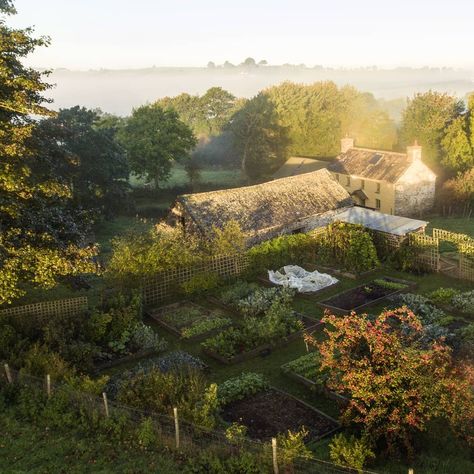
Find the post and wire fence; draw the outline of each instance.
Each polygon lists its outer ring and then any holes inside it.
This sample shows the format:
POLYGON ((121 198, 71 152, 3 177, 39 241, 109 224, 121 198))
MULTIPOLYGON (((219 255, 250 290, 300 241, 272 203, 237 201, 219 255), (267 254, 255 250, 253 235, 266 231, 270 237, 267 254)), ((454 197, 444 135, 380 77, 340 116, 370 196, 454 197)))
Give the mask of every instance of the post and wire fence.
MULTIPOLYGON (((89 416, 92 421, 100 417, 110 420, 119 420, 137 434, 143 422, 147 421, 153 429, 156 450, 166 449, 192 456, 199 456, 204 450, 224 459, 247 452, 253 454, 261 465, 268 466, 268 473, 311 473, 330 474, 354 472, 347 468, 321 459, 295 457, 291 452, 278 445, 277 438, 272 438, 271 443, 245 438, 230 441, 226 436, 225 432, 201 427, 180 418, 179 408, 174 407, 170 416, 158 413, 123 405, 109 398, 105 391, 100 395, 82 392, 64 383, 55 383, 49 374, 43 378, 37 377, 14 370, 8 364, 4 364, 0 380, 1 384, 15 385, 24 389, 44 393, 46 403, 53 400, 55 396, 66 397, 69 409, 75 410, 82 416, 89 416)), ((359 474, 379 474, 373 471, 359 470, 359 474)))

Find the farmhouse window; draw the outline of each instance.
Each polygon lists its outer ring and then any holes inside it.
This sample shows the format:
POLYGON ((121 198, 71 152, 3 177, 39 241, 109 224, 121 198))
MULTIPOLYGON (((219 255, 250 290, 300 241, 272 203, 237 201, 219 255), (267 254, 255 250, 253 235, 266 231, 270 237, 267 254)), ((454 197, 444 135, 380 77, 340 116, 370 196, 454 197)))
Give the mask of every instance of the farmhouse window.
POLYGON ((365 189, 365 180, 362 179, 361 182, 361 189, 365 189))
POLYGON ((346 185, 349 186, 351 185, 351 180, 350 176, 347 176, 346 181, 346 185))
POLYGON ((380 199, 376 199, 375 202, 376 200, 376 209, 380 209, 381 207, 381 203, 380 199))
POLYGON ((380 183, 377 183, 376 186, 376 193, 380 193, 381 189, 381 187, 380 183))

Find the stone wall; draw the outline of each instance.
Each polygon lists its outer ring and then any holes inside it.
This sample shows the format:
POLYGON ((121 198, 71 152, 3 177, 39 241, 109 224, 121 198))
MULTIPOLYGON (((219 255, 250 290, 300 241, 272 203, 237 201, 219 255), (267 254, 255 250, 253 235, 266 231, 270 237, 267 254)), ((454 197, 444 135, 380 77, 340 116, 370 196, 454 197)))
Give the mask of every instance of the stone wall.
POLYGON ((427 212, 434 206, 435 196, 435 187, 436 177, 432 171, 430 170, 420 161, 413 163, 410 167, 398 181, 395 186, 395 205, 394 214, 402 216, 420 216, 427 212))

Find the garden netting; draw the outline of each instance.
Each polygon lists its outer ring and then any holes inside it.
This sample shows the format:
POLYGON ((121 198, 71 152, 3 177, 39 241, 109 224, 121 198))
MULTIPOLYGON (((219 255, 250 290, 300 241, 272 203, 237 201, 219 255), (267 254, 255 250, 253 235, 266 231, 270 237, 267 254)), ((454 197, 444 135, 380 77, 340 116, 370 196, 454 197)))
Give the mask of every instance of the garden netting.
POLYGON ((334 284, 338 282, 337 279, 328 274, 321 273, 317 271, 310 272, 299 266, 293 265, 287 265, 276 271, 269 270, 268 272, 269 280, 275 284, 296 289, 299 293, 309 293, 317 291, 334 284))

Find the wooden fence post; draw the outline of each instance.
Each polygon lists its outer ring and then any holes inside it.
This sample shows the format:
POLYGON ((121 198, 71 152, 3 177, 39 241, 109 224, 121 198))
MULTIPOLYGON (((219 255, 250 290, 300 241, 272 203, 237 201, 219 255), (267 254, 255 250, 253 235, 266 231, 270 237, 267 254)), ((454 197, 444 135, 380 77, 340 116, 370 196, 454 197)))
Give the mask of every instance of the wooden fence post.
POLYGON ((102 394, 104 406, 105 412, 106 417, 108 418, 109 416, 109 409, 107 395, 104 391, 102 394))
POLYGON ((50 398, 51 394, 51 379, 50 374, 47 374, 46 377, 46 390, 48 398, 50 398))
POLYGON ((279 474, 278 462, 277 457, 277 440, 276 438, 272 438, 272 450, 273 464, 273 468, 274 474, 279 474))
POLYGON ((413 468, 409 468, 408 473, 409 474, 414 474, 414 469, 413 468))
POLYGON ((179 426, 178 411, 176 407, 174 408, 173 409, 174 418, 175 428, 176 448, 179 449, 180 445, 180 435, 179 426))
POLYGON ((5 362, 4 367, 8 383, 11 384, 13 383, 13 380, 11 372, 8 364, 6 363, 5 362))

